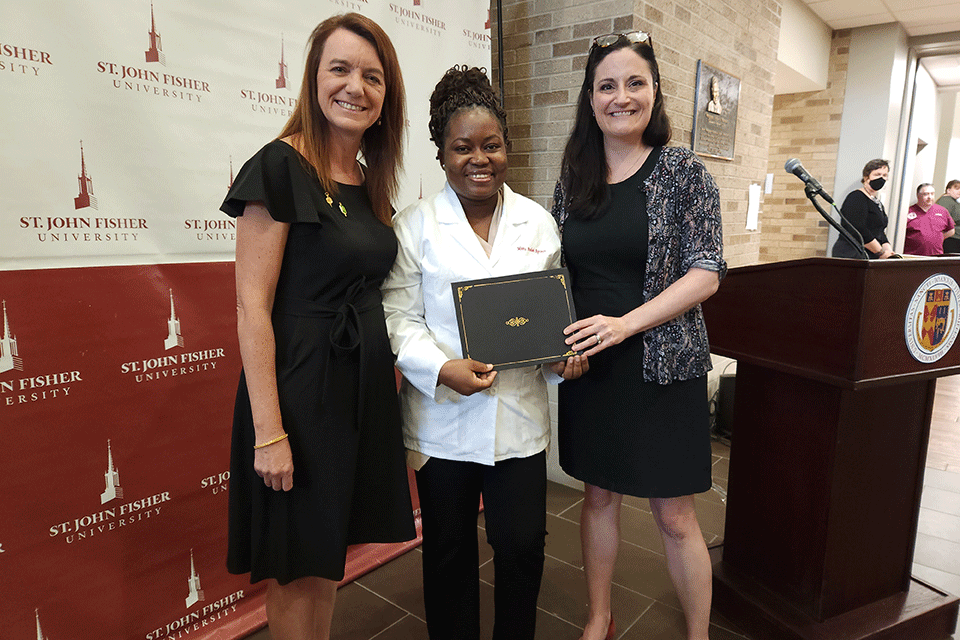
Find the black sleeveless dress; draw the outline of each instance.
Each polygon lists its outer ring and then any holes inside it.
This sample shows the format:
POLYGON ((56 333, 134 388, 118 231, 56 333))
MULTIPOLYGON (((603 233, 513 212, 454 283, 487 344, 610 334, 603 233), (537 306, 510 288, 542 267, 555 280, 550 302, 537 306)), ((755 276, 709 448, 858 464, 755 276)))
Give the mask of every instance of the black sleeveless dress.
MULTIPOLYGON (((589 358, 589 371, 580 379, 563 382, 559 387, 559 460, 564 472, 578 480, 618 493, 643 497, 668 498, 708 491, 711 486, 711 456, 706 376, 664 385, 643 380, 644 342, 640 333, 589 358)), ((563 227, 563 251, 572 282, 572 290, 578 319, 595 315, 622 316, 644 303, 643 286, 647 260, 648 222, 643 182, 649 177, 660 155, 660 148, 655 148, 636 174, 621 183, 610 185, 611 202, 600 217, 586 221, 568 217, 563 227)))
POLYGON ((375 219, 365 187, 340 184, 337 199, 348 213, 326 203, 324 191, 316 175, 304 169, 302 156, 288 144, 275 139, 243 165, 221 208, 228 216, 241 216, 246 202, 262 201, 274 219, 291 224, 278 280, 272 319, 276 342, 276 367, 283 428, 288 432, 294 463, 293 490, 286 492, 268 489, 253 469, 255 436, 247 387, 242 372, 236 401, 232 443, 229 506, 228 569, 233 573, 251 573, 251 582, 273 577, 283 584, 300 577, 313 576, 341 580, 348 544, 403 541, 415 538, 393 364, 379 288, 393 264, 398 246, 392 229, 375 219))

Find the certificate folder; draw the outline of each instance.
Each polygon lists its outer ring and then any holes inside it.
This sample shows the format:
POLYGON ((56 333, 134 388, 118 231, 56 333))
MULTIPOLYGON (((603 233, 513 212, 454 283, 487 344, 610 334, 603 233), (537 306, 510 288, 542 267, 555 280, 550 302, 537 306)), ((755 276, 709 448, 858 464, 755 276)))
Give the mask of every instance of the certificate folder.
POLYGON ((509 276, 451 283, 464 357, 494 365, 495 369, 507 369, 557 361, 575 354, 564 341, 563 329, 577 319, 570 291, 570 276, 565 268, 509 276))

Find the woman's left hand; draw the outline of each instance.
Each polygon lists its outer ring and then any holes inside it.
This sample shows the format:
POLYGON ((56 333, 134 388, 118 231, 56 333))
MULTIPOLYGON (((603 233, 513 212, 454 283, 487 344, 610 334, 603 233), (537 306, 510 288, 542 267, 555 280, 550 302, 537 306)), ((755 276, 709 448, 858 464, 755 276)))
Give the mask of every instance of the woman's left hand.
POLYGON ((578 378, 589 371, 589 364, 587 356, 578 354, 578 355, 568 357, 567 359, 552 363, 549 365, 552 371, 566 380, 572 380, 578 378))
POLYGON ((579 320, 564 329, 564 334, 568 336, 565 340, 566 345, 572 345, 572 349, 588 357, 598 353, 608 347, 619 343, 631 335, 628 331, 623 318, 596 315, 589 318, 579 320))

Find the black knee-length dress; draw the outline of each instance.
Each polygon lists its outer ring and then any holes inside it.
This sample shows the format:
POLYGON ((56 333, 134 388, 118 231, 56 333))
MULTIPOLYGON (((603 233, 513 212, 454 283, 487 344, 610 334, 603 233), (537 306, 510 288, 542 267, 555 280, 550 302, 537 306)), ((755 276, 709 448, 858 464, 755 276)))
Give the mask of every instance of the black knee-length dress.
POLYGON ((246 381, 241 373, 233 426, 229 504, 228 569, 234 573, 251 573, 251 582, 273 577, 283 584, 306 575, 342 580, 347 545, 370 542, 396 542, 415 538, 391 349, 386 330, 379 288, 394 262, 398 246, 392 229, 375 219, 365 187, 341 184, 333 206, 327 204, 324 190, 315 174, 305 171, 299 152, 278 139, 266 145, 242 167, 221 209, 231 216, 241 215, 246 202, 262 201, 275 220, 291 223, 277 285, 272 319, 276 343, 276 366, 281 416, 293 452, 293 490, 286 492, 269 489, 253 469, 255 436, 246 381))
MULTIPOLYGON (((568 475, 600 488, 633 496, 666 498, 699 493, 711 488, 711 456, 705 376, 663 385, 643 379, 644 346, 642 334, 637 334, 590 357, 589 371, 577 380, 565 381, 559 386, 559 419, 558 432, 560 465, 568 475)), ((661 150, 655 149, 637 172, 622 183, 610 185, 611 202, 601 216, 587 221, 568 216, 563 226, 563 253, 571 275, 573 295, 578 318, 582 319, 598 314, 620 317, 644 303, 643 287, 648 251, 648 217, 643 182, 653 171, 661 150)))

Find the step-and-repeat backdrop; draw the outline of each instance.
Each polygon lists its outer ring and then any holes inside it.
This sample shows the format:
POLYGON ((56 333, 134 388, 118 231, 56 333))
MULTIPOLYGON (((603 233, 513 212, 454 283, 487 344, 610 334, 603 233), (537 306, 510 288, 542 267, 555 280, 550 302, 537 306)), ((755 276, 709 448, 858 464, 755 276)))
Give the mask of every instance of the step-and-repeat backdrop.
MULTIPOLYGON (((241 164, 278 133, 296 104, 307 38, 316 24, 331 14, 355 11, 373 18, 392 36, 407 84, 409 123, 405 175, 397 208, 441 188, 443 181, 427 131, 429 93, 446 68, 459 63, 490 67, 490 17, 488 0, 88 0, 7 2, 0 9, 0 332, 0 467, 5 472, 0 498, 0 611, 4 638, 15 640, 237 638, 263 624, 263 587, 225 572, 229 431, 240 363, 236 337, 233 271, 234 223, 217 209, 241 164)), ((348 578, 408 547, 369 544, 350 550, 348 578)))

